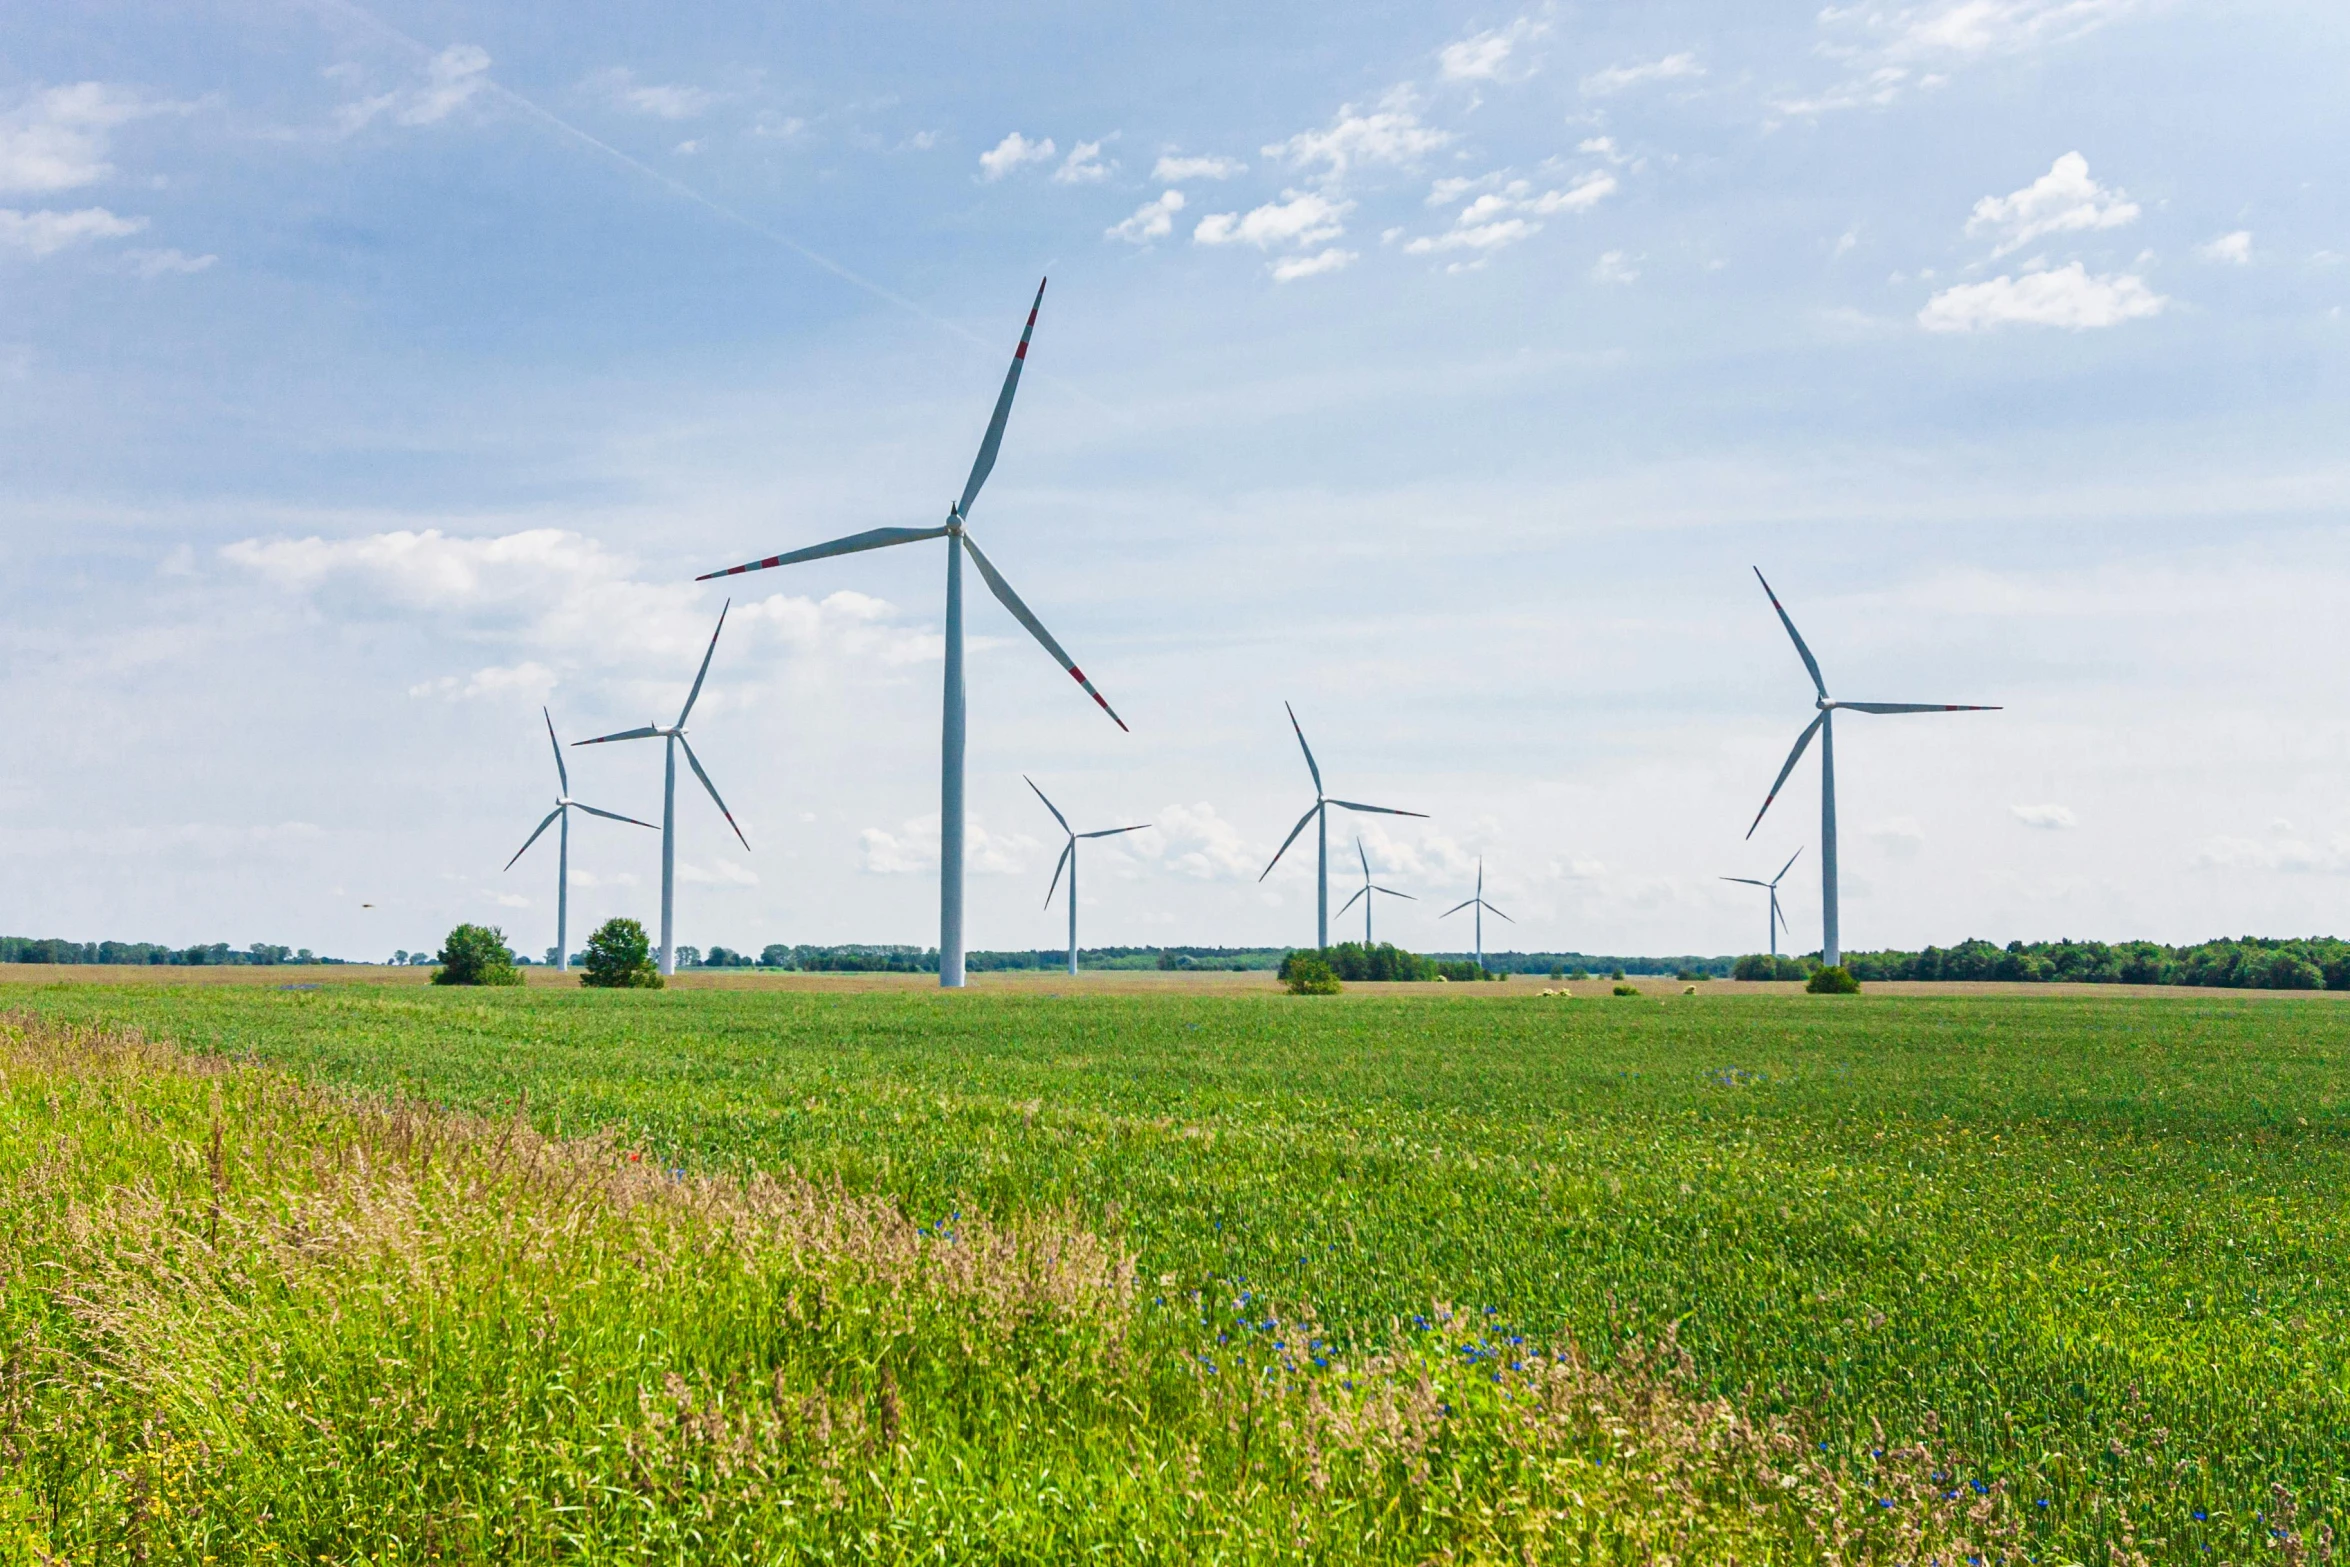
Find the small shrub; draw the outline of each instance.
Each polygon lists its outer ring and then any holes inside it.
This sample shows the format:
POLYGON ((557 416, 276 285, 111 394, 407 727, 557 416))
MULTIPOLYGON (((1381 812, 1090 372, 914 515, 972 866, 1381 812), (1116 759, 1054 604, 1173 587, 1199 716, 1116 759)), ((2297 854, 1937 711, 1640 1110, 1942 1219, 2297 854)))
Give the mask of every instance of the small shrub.
POLYGON ((500 929, 467 923, 451 929, 436 960, 441 965, 430 981, 435 985, 500 986, 520 985, 524 982, 500 929))
POLYGON ((641 924, 633 919, 616 917, 607 921, 592 934, 582 955, 582 986, 605 988, 662 988, 665 982, 651 956, 649 940, 641 924))
POLYGON ((1335 995, 1341 992, 1341 981, 1329 963, 1317 953, 1296 953, 1283 964, 1283 978, 1289 993, 1295 995, 1335 995))
POLYGON ((1618 983, 1613 986, 1612 995, 1619 997, 1638 997, 1641 993, 1637 986, 1627 983, 1618 983))
POLYGON ((1621 981, 1625 979, 1625 972, 1620 966, 1611 971, 1610 978, 1615 981, 1621 981))
POLYGON ((1843 965, 1821 967, 1812 974, 1806 983, 1806 991, 1813 994, 1857 994, 1862 989, 1859 980, 1843 965))

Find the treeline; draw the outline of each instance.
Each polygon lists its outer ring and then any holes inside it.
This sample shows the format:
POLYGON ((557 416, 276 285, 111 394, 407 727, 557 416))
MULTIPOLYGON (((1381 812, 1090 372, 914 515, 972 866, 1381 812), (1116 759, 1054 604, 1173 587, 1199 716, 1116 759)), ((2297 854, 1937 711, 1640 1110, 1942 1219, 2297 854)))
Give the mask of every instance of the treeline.
POLYGON ((1319 955, 1342 982, 1393 982, 1474 981, 1486 978, 1491 971, 1480 969, 1473 959, 1444 959, 1413 953, 1385 942, 1369 947, 1361 943, 1344 942, 1315 954, 1310 948, 1289 953, 1279 967, 1279 977, 1286 982, 1292 977, 1292 965, 1301 958, 1319 955))
POLYGON ((1846 955, 1845 965, 1861 981, 1918 980, 2105 983, 2297 990, 2350 989, 2350 942, 2328 937, 2283 939, 2246 937, 2178 947, 2147 941, 2110 944, 2092 941, 2012 942, 2003 948, 1975 938, 1945 949, 1933 947, 1914 952, 1891 950, 1846 955))
POLYGON ((307 948, 296 949, 262 942, 236 949, 223 942, 179 948, 160 943, 103 941, 83 943, 55 938, 0 937, 0 963, 89 965, 94 964, 151 966, 170 965, 209 966, 339 963, 345 960, 317 957, 307 948))

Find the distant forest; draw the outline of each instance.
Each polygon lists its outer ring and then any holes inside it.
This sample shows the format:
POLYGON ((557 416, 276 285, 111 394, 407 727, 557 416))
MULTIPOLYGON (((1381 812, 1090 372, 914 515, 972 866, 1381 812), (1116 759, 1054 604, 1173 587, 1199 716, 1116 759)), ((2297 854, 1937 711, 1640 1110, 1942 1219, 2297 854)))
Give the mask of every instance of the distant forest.
POLYGON ((2248 937, 2175 947, 2153 942, 2012 942, 2003 948, 1981 939, 1914 952, 1892 950, 1847 954, 1844 965, 1860 980, 1915 980, 2105 983, 2297 990, 2350 989, 2350 942, 2330 937, 2283 939, 2248 937))
POLYGON ((166 965, 216 966, 339 963, 347 960, 316 957, 309 948, 295 949, 262 942, 235 949, 224 943, 177 948, 161 943, 105 941, 84 943, 52 938, 0 937, 0 962, 15 963, 166 965))

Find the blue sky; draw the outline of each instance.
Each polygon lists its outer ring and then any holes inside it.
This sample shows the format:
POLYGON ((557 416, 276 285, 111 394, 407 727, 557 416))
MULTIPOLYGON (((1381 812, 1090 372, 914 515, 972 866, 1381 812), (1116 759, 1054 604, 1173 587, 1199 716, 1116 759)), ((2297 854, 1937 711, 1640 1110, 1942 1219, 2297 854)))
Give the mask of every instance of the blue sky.
MULTIPOLYGON (((1383 879, 1422 898, 1381 912, 1383 936, 1437 948, 1480 853, 1516 946, 1724 952, 1757 946, 1760 906, 1716 877, 1766 871, 1803 845, 1787 907, 1816 946, 1816 767, 1808 760, 1750 842, 1741 836, 1809 709, 1807 685, 1748 568, 1768 572, 1844 697, 2004 703, 2000 714, 1852 720, 1839 729, 1847 947, 2023 936, 2338 932, 2350 888, 2343 452, 2350 14, 2320 5, 1974 0, 1828 7, 1017 8, 482 6, 0 4, 0 426, 8 684, 19 742, 0 769, 0 927, 29 934, 283 941, 359 956, 430 944, 457 918, 494 919, 532 952, 552 938, 552 860, 499 870, 553 793, 538 706, 571 738, 672 713, 726 592, 696 572, 874 525, 933 523, 959 487, 1036 277, 1053 277, 1004 457, 972 520, 989 553, 1135 727, 1119 735, 991 603, 972 613, 973 944, 1050 945, 1060 918, 1039 908, 1057 845, 1024 771, 1085 823, 1157 822, 1088 861, 1087 941, 1267 942, 1311 936, 1309 876, 1255 873, 1311 796, 1279 705, 1294 700, 1337 793, 1431 812, 1364 832, 1383 879)), ((683 941, 934 940, 939 573, 932 545, 740 579, 695 739, 754 846, 743 854, 705 801, 683 803, 683 941)), ((653 835, 615 827, 575 837, 575 920, 654 912, 653 835)), ((615 747, 574 765, 579 796, 636 815, 658 811, 658 754, 615 747)))

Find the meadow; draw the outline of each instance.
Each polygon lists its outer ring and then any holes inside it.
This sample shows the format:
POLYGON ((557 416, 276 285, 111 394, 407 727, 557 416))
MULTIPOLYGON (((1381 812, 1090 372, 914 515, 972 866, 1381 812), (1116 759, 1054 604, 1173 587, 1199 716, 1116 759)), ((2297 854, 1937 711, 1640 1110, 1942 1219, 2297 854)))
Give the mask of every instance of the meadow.
POLYGON ((655 993, 471 992, 255 973, 251 983, 0 985, 0 1176, 12 1190, 1 1244, 0 1521, 17 1559, 582 1560, 2244 1560, 2324 1555, 2350 1492, 2349 1012, 2329 996, 1663 993, 1559 999, 1526 984, 1292 999, 1259 982, 927 990, 762 983, 655 993))

